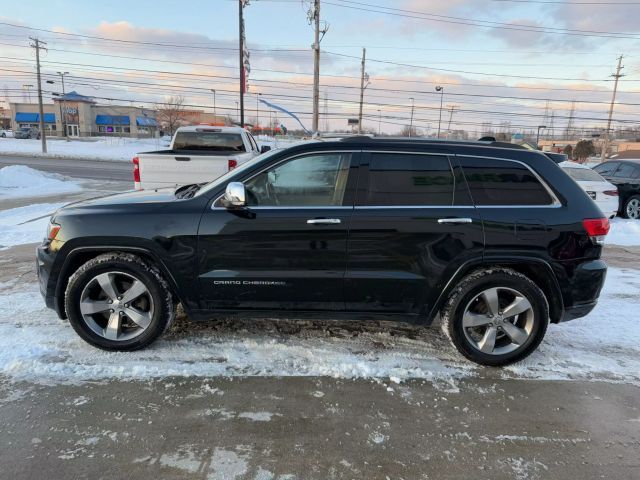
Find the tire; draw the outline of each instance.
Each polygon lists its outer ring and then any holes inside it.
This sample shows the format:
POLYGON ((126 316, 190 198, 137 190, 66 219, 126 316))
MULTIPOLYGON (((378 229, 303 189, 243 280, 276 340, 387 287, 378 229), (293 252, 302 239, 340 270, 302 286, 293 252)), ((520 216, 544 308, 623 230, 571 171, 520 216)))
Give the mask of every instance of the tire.
POLYGON ((640 219, 640 195, 634 195, 628 198, 623 207, 622 214, 625 218, 634 219, 640 219))
POLYGON ((479 364, 489 366, 504 366, 521 360, 529 355, 538 347, 546 332, 549 321, 549 309, 547 300, 541 289, 526 276, 507 268, 492 268, 474 272, 463 279, 453 290, 441 311, 442 325, 443 330, 457 350, 468 359, 479 364), (508 306, 514 313, 527 307, 527 301, 529 309, 508 317, 508 306), (494 312, 496 304, 487 300, 497 299, 498 307, 498 315, 494 312))
POLYGON ((175 308, 172 295, 167 283, 157 268, 132 254, 114 252, 101 255, 85 263, 71 276, 65 294, 65 308, 70 324, 82 339, 94 346, 105 350, 130 351, 141 349, 152 343, 169 327, 175 316, 175 308))

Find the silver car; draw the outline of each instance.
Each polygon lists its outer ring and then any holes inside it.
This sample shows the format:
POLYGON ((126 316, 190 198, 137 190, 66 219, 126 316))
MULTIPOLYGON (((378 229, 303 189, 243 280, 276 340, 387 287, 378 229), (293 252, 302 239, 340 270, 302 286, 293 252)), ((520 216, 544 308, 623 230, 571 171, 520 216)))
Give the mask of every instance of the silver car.
POLYGON ((34 127, 21 127, 14 132, 14 138, 21 139, 40 139, 40 133, 38 129, 34 127))

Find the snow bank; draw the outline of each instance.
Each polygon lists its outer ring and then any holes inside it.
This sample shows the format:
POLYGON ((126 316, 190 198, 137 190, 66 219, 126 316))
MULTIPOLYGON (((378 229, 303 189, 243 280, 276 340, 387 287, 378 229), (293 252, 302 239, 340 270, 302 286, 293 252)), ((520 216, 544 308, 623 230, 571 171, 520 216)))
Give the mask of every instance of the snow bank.
POLYGON ((36 243, 41 242, 45 235, 50 216, 59 208, 66 204, 64 203, 46 203, 44 204, 37 204, 6 210, 0 211, 0 249, 22 244, 36 243))
POLYGON ((633 246, 640 245, 640 220, 626 219, 616 217, 610 221, 611 223, 611 228, 606 238, 605 243, 610 244, 624 246, 633 246))
POLYGON ((39 171, 23 165, 13 165, 0 168, 0 199, 5 198, 19 198, 74 193, 83 189, 75 182, 58 175, 39 171))
POLYGON ((98 137, 88 140, 47 140, 48 153, 44 156, 41 151, 41 144, 39 140, 17 139, 1 139, 0 144, 0 154, 10 154, 67 158, 75 158, 99 160, 130 161, 137 153, 163 149, 169 147, 165 140, 157 139, 113 138, 106 137, 98 137))
POLYGON ((572 379, 622 382, 640 385, 640 331, 637 314, 640 291, 640 271, 611 269, 600 303, 588 318, 550 327, 547 337, 538 351, 522 363, 503 370, 478 367, 464 360, 449 345, 438 328, 422 329, 393 324, 381 328, 374 323, 345 322, 341 324, 260 320, 223 320, 208 324, 176 324, 162 339, 143 351, 125 353, 101 351, 88 345, 79 338, 68 324, 62 322, 38 300, 36 287, 26 292, 24 286, 0 285, 0 374, 18 380, 58 383, 116 379, 141 379, 174 376, 330 376, 340 378, 376 378, 393 390, 394 384, 410 378, 427 379, 443 390, 456 391, 460 379, 477 376, 500 379, 504 376, 543 379, 572 379))

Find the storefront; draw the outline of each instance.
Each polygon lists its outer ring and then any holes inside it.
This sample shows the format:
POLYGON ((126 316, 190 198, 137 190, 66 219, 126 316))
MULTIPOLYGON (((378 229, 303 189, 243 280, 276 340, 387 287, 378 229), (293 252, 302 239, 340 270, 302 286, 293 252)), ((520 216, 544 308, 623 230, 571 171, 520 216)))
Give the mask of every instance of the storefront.
POLYGON ((98 129, 98 133, 103 134, 131 134, 130 119, 129 115, 110 115, 100 114, 96 116, 95 122, 98 129))
MULTIPOLYGON (((40 129, 40 114, 31 112, 15 112, 15 121, 17 128, 30 127, 40 129)), ((57 130, 55 113, 44 113, 44 127, 47 135, 55 135, 57 130)))

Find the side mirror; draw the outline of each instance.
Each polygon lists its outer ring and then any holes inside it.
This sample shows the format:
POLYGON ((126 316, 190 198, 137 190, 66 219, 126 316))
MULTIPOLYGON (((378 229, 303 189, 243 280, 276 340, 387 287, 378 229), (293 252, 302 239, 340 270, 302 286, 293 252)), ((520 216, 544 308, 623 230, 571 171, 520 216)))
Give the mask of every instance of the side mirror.
POLYGON ((263 153, 265 153, 271 150, 271 147, 267 145, 262 145, 260 151, 261 155, 263 153))
POLYGON ((227 185, 225 193, 224 198, 227 208, 232 207, 242 207, 246 206, 246 190, 244 184, 240 182, 231 182, 227 185))

